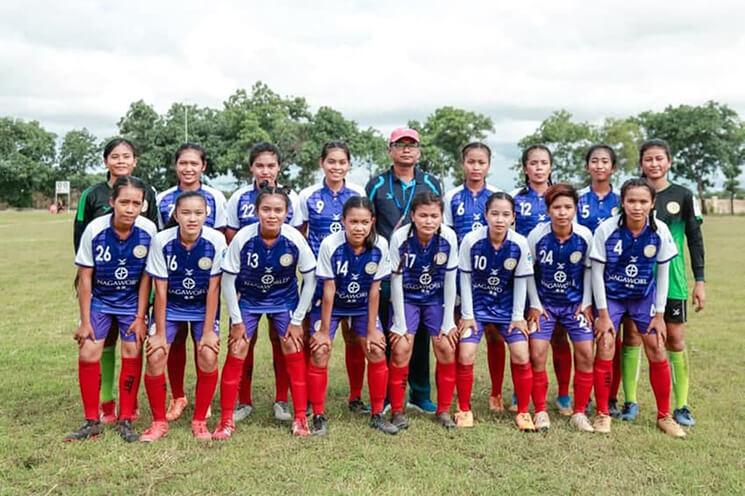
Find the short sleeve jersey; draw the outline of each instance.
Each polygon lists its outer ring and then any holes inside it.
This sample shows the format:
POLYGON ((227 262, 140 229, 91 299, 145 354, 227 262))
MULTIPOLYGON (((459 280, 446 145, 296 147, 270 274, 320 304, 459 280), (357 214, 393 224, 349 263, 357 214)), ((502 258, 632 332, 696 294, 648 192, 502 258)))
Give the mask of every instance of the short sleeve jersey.
MULTIPOLYGON (((367 249, 356 255, 351 245, 347 242, 345 231, 340 231, 325 238, 321 244, 319 252, 316 274, 319 281, 334 279, 336 288, 332 315, 336 317, 366 315, 368 311, 368 303, 370 288, 373 282, 381 280, 390 275, 390 262, 388 250, 388 244, 382 236, 378 236, 372 249, 367 249)), ((323 284, 318 283, 321 291, 323 284)))
POLYGON ((457 236, 458 242, 462 242, 465 235, 486 225, 485 216, 486 201, 491 194, 501 191, 497 188, 488 184, 477 193, 474 193, 463 185, 457 187, 447 193, 444 199, 444 223, 454 229, 457 236))
POLYGON ((235 285, 239 298, 239 306, 242 311, 254 313, 276 313, 295 310, 299 301, 297 272, 306 273, 316 269, 316 261, 307 242, 300 232, 291 226, 284 224, 277 239, 269 247, 259 234, 260 223, 254 223, 238 232, 229 246, 223 259, 222 268, 224 272, 237 275, 235 285))
POLYGON ((317 255, 322 241, 328 235, 343 230, 341 220, 343 205, 350 197, 359 196, 366 196, 363 188, 357 185, 346 182, 339 192, 335 192, 327 187, 325 182, 303 189, 299 194, 299 224, 307 223, 307 238, 313 252, 317 255))
POLYGON ((648 224, 636 238, 626 227, 618 227, 619 216, 614 216, 602 223, 595 232, 590 255, 591 259, 605 264, 604 277, 607 298, 619 300, 643 298, 654 292, 656 284, 655 271, 657 264, 666 263, 677 255, 677 248, 666 225, 660 221, 656 221, 657 231, 653 231, 648 224))
POLYGON ((550 221, 538 225, 529 235, 527 239, 534 262, 536 284, 541 303, 556 306, 581 303, 583 295, 585 269, 591 265, 589 255, 592 244, 592 234, 589 229, 574 222, 572 234, 568 239, 561 241, 554 235, 550 221))
POLYGON ((592 233, 605 220, 618 213, 620 202, 620 197, 616 192, 612 190, 602 198, 595 193, 589 185, 578 192, 579 198, 577 209, 577 216, 576 221, 580 224, 588 228, 592 233))
MULTIPOLYGON (((226 200, 224 194, 219 190, 203 184, 197 191, 205 197, 207 204, 207 217, 204 225, 217 229, 226 227, 226 200)), ((174 210, 176 200, 182 192, 177 185, 157 195, 157 200, 159 227, 162 230, 168 222, 174 210)))
POLYGON ((139 285, 153 237, 157 231, 154 223, 141 216, 137 217, 130 233, 126 239, 120 239, 112 226, 113 214, 107 214, 90 222, 83 233, 75 260, 76 266, 94 268, 92 287, 91 309, 99 312, 120 315, 131 315, 137 311, 139 285))
POLYGON ((456 270, 458 266, 458 252, 457 239, 454 231, 448 227, 443 225, 439 234, 434 236, 424 247, 416 235, 410 232, 410 226, 404 226, 396 230, 391 238, 390 251, 391 271, 403 275, 404 302, 419 305, 444 305, 444 285, 446 272, 456 270))
POLYGON ((178 237, 179 226, 175 226, 158 233, 154 238, 148 258, 146 269, 151 276, 168 282, 166 312, 167 321, 200 321, 204 319, 206 308, 206 300, 211 277, 221 274, 221 260, 227 245, 224 236, 220 231, 204 226, 198 239, 190 249, 185 248, 178 237))
MULTIPOLYGON (((227 227, 236 230, 241 228, 258 222, 258 218, 256 210, 256 199, 260 191, 253 182, 250 185, 240 188, 233 193, 227 203, 227 227)), ((290 204, 285 223, 298 228, 302 223, 300 217, 297 213, 299 209, 299 202, 297 194, 293 191, 290 191, 289 196, 290 204)))
POLYGON ((523 236, 527 236, 533 228, 540 223, 548 221, 547 208, 545 202, 544 197, 528 186, 524 188, 514 190, 511 194, 515 202, 516 217, 515 224, 515 231, 523 236))
POLYGON ((506 324, 511 322, 513 303, 514 277, 528 277, 533 275, 532 259, 526 239, 513 231, 509 230, 501 246, 496 250, 488 236, 488 228, 485 226, 466 235, 460 248, 459 263, 459 270, 471 274, 473 309, 476 321, 506 324))

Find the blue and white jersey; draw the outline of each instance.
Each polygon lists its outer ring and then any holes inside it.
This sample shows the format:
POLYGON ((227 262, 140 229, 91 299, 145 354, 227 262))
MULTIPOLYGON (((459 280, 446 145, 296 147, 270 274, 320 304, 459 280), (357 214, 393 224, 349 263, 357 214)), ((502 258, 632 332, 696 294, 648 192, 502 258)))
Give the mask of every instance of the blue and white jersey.
MULTIPOLYGON (((217 229, 226 227, 226 200, 224 195, 221 191, 206 185, 202 184, 197 191, 205 197, 207 204, 207 217, 204 225, 217 229)), ((183 191, 178 186, 174 186, 158 194, 156 200, 158 214, 159 228, 163 229, 168 222, 174 211, 176 199, 183 191)))
POLYGON ((595 232, 590 255, 591 259, 605 264, 604 277, 607 298, 619 300, 644 298, 654 292, 656 284, 656 265, 668 262, 677 255, 677 248, 666 224, 656 219, 657 231, 651 230, 648 224, 636 238, 626 227, 618 227, 619 215, 606 219, 595 232))
POLYGON ((317 255, 322 241, 327 235, 344 230, 341 222, 343 205, 350 197, 366 195, 364 188, 346 181, 340 191, 334 192, 326 186, 324 182, 303 189, 299 194, 299 214, 300 224, 307 223, 307 238, 313 252, 317 255))
MULTIPOLYGON (((240 188, 233 193, 227 203, 227 227, 236 230, 241 228, 258 222, 258 219, 255 202, 260 190, 253 182, 251 184, 240 188)), ((298 214, 299 208, 299 202, 297 194, 293 190, 288 193, 290 204, 285 223, 298 228, 302 223, 301 219, 298 214)))
POLYGON ((527 236, 538 224, 549 220, 547 212, 547 208, 544 197, 528 186, 515 190, 510 194, 515 202, 516 217, 515 224, 515 231, 523 236, 527 236))
POLYGON ((514 277, 528 277, 533 275, 532 257, 526 239, 513 231, 508 230, 505 238, 499 249, 495 249, 488 235, 488 228, 485 226, 466 235, 460 248, 459 263, 459 270, 471 274, 474 319, 480 322, 508 323, 512 321, 514 277))
POLYGON ((179 226, 175 226, 160 232, 154 238, 148 258, 146 270, 154 278, 168 281, 166 304, 166 318, 170 321, 199 321, 204 320, 206 309, 206 300, 211 277, 220 275, 222 258, 226 248, 225 237, 220 231, 204 226, 198 239, 190 249, 185 248, 178 237, 179 226))
POLYGON ((278 238, 269 247, 259 234, 260 224, 257 222, 239 231, 230 244, 223 259, 222 268, 224 272, 237 275, 235 284, 235 288, 239 296, 239 306, 242 312, 259 313, 276 313, 295 310, 299 300, 297 271, 305 273, 315 270, 316 261, 306 240, 298 230, 286 224, 282 225, 278 238))
POLYGON ((616 192, 612 190, 605 196, 602 199, 588 186, 578 191, 579 199, 577 210, 577 222, 594 232, 597 227, 605 220, 617 214, 619 210, 620 202, 620 197, 616 192))
POLYGON ((129 236, 125 239, 119 239, 112 226, 113 214, 107 214, 90 222, 83 233, 75 260, 76 266, 94 268, 92 284, 92 294, 91 309, 99 312, 120 315, 131 315, 137 312, 139 283, 145 267, 152 240, 157 231, 155 224, 142 216, 137 217, 129 236))
POLYGON ((334 279, 336 288, 332 316, 336 317, 368 315, 368 301, 370 288, 373 282, 381 280, 389 276, 391 271, 387 240, 378 234, 374 247, 357 255, 346 239, 346 234, 343 230, 326 237, 320 245, 316 275, 319 280, 316 301, 323 290, 323 280, 334 279))
POLYGON ((485 214, 486 201, 490 195, 501 190, 486 183, 486 186, 477 193, 474 193, 463 185, 457 187, 449 191, 444 198, 444 223, 454 229, 459 243, 462 241, 466 234, 479 228, 486 225, 485 214))
POLYGON ((585 269, 590 267, 590 260, 589 255, 592 244, 592 232, 587 228, 575 222, 572 227, 573 231, 568 240, 559 241, 553 232, 550 221, 539 225, 531 231, 527 239, 534 263, 536 284, 540 301, 545 305, 561 306, 580 303, 583 297, 585 269))
POLYGON ((456 235, 454 231, 445 225, 441 226, 440 234, 433 237, 425 247, 414 234, 409 235, 410 225, 398 228, 391 237, 390 248, 390 260, 392 273, 403 274, 404 302, 419 305, 437 305, 442 306, 444 302, 444 286, 446 272, 458 269, 458 248, 456 235))

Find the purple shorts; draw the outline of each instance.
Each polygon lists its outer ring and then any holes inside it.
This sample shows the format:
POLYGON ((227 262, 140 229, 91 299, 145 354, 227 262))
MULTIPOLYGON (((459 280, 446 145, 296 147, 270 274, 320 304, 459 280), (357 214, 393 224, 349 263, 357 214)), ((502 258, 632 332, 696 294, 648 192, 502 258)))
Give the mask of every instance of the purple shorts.
POLYGON ((530 335, 530 340, 551 340, 552 336, 557 324, 561 324, 566 330, 572 342, 577 342, 586 341, 594 339, 594 334, 589 324, 583 314, 576 315, 578 304, 573 305, 555 306, 546 306, 545 311, 548 317, 541 317, 539 328, 536 332, 530 335))
MULTIPOLYGON (((166 340, 169 345, 172 344, 176 336, 180 330, 187 330, 190 326, 191 328, 192 337, 195 342, 199 342, 203 334, 204 322, 202 321, 176 321, 166 320, 166 340)), ((213 330, 219 337, 219 321, 215 319, 213 330)))
POLYGON ((291 311, 285 311, 273 313, 251 313, 242 311, 241 314, 246 331, 245 333, 247 338, 251 339, 256 332, 261 316, 266 314, 267 318, 274 327, 280 337, 284 337, 291 320, 291 311))
POLYGON ((134 333, 127 334, 128 329, 134 321, 136 315, 122 315, 110 314, 97 311, 91 309, 90 314, 91 324, 94 334, 96 340, 102 340, 106 338, 111 328, 114 321, 116 321, 118 326, 120 336, 123 341, 133 342, 137 339, 134 333))
MULTIPOLYGON (((435 337, 439 335, 441 330, 444 314, 444 309, 442 305, 420 305, 404 303, 406 327, 408 334, 416 334, 422 322, 430 337, 435 337)), ((392 311, 391 313, 391 322, 392 320, 392 311)))
MULTIPOLYGON (((349 319, 350 330, 351 328, 356 336, 364 338, 367 336, 368 315, 354 316, 333 316, 332 314, 330 325, 330 339, 333 340, 337 329, 341 320, 345 319, 349 319)), ((311 311, 310 316, 310 334, 311 336, 320 330, 321 320, 321 314, 320 309, 311 311)), ((382 334, 383 330, 379 318, 376 318, 376 327, 382 334)))
POLYGON ((468 329, 462 334, 459 340, 460 343, 473 343, 477 344, 480 342, 483 335, 485 326, 491 324, 495 326, 500 334, 508 345, 516 342, 527 341, 527 339, 522 332, 515 330, 508 334, 509 323, 493 323, 476 321, 476 330, 468 329))
POLYGON ((647 334, 647 330, 652 316, 656 314, 655 307, 655 292, 644 298, 636 300, 616 300, 609 298, 607 300, 609 315, 617 333, 619 330, 623 316, 628 315, 635 323, 640 334, 647 334))

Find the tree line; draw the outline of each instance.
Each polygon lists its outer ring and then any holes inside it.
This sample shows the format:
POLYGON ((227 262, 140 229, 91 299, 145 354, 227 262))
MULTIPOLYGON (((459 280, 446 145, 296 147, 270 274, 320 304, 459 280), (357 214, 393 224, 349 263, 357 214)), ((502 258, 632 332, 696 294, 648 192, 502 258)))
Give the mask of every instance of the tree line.
MULTIPOLYGON (((201 144, 208 150, 208 177, 230 174, 241 180, 247 176, 247 151, 255 142, 268 141, 278 145, 283 157, 283 181, 298 189, 313 182, 318 170, 318 155, 323 143, 332 140, 347 141, 353 153, 353 165, 375 172, 389 166, 385 137, 373 127, 363 128, 333 108, 323 106, 314 111, 303 97, 279 95, 262 82, 257 82, 250 90, 240 89, 226 99, 220 109, 175 102, 163 115, 143 100, 133 102, 117 123, 118 133, 136 143, 139 153, 137 174, 160 191, 174 184, 173 153, 184 140, 201 144)), ((601 142, 611 145, 618 152, 620 169, 633 173, 638 167, 638 145, 648 137, 664 138, 674 150, 673 175, 694 184, 701 198, 712 186, 719 173, 725 178, 725 189, 733 196, 739 192, 738 178, 745 158, 745 126, 736 112, 725 104, 709 102, 699 106, 680 105, 655 112, 649 111, 627 118, 610 118, 599 124, 577 121, 565 110, 556 111, 547 117, 534 132, 518 141, 520 148, 536 143, 546 143, 555 154, 553 179, 585 185, 584 153, 591 144, 601 142)), ((34 193, 53 196, 55 180, 70 180, 72 188, 79 191, 103 179, 101 149, 110 136, 100 139, 85 128, 70 130, 60 139, 36 122, 0 116, 0 202, 16 207, 31 206, 34 193)), ((495 129, 490 116, 450 106, 435 109, 423 122, 411 120, 407 124, 421 133, 422 165, 442 177, 451 176, 457 184, 462 178, 459 149, 472 140, 485 140, 495 129)), ((518 178, 522 176, 518 161, 513 164, 518 178)))

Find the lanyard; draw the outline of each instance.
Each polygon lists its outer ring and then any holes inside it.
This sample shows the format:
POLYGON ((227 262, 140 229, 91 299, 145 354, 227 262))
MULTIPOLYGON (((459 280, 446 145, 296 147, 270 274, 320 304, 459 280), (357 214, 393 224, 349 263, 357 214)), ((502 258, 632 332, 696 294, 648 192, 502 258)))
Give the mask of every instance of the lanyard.
POLYGON ((411 204, 416 188, 416 179, 414 178, 408 187, 404 189, 402 181, 402 196, 406 195, 405 190, 410 188, 411 190, 408 195, 408 199, 406 199, 406 203, 405 208, 403 208, 395 193, 393 180, 393 176, 392 172, 389 176, 389 188, 390 192, 399 211, 403 211, 402 216, 405 218, 410 208, 411 204))

